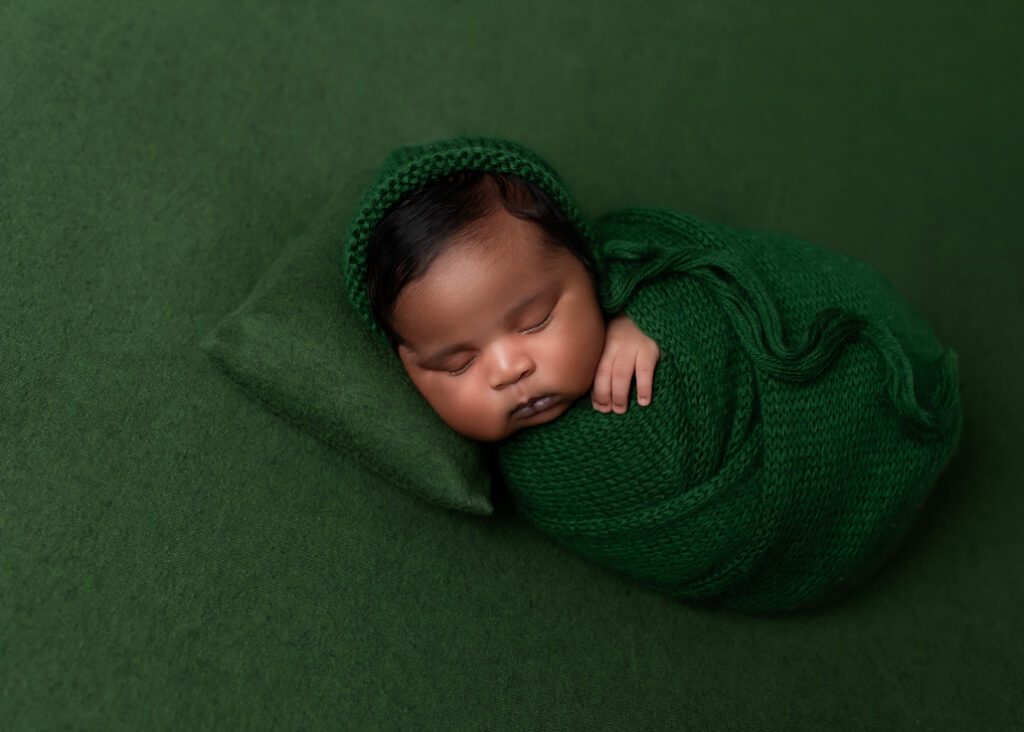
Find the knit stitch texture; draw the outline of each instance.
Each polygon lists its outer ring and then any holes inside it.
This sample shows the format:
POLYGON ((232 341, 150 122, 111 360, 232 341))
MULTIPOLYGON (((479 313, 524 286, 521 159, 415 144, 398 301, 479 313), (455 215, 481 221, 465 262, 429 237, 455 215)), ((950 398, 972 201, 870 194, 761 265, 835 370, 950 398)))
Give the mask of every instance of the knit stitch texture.
POLYGON ((901 539, 954 448, 960 431, 956 360, 886 282, 867 265, 790 236, 736 231, 671 212, 633 209, 606 216, 596 223, 604 272, 601 300, 609 311, 624 310, 662 349, 651 406, 640 408, 634 401, 625 416, 599 414, 584 400, 557 421, 515 434, 498 447, 501 472, 523 515, 567 547, 668 594, 761 613, 790 610, 834 592, 873 569, 901 539))

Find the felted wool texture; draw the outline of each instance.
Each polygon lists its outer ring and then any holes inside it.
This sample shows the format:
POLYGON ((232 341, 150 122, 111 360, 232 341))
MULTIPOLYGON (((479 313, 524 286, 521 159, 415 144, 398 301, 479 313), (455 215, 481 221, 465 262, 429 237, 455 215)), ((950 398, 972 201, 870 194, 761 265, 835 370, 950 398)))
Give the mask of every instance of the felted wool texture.
POLYGON ((714 602, 745 611, 770 612, 794 609, 834 591, 875 567, 903 536, 956 445, 961 426, 956 360, 883 278, 864 263, 786 235, 738 231, 669 211, 634 209, 610 214, 597 222, 602 304, 610 311, 623 311, 661 347, 652 404, 611 418, 581 401, 556 421, 514 434, 497 448, 501 472, 520 510, 529 520, 569 548, 670 595, 714 602))
POLYGON ((202 342, 205 352, 248 394, 280 416, 357 461, 390 484, 446 508, 481 514, 492 514, 490 474, 478 446, 451 431, 418 395, 391 349, 371 332, 345 295, 338 251, 355 198, 342 191, 328 203, 307 232, 289 244, 243 303, 223 319, 202 342))

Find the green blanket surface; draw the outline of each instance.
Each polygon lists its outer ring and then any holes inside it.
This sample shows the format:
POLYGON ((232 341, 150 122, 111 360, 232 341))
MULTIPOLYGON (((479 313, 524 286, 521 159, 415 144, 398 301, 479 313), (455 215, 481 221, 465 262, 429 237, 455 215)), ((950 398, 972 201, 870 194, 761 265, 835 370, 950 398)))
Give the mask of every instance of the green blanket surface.
POLYGON ((795 608, 870 570, 902 535, 956 444, 960 428, 956 360, 886 282, 866 264, 788 236, 737 231, 668 211, 633 209, 609 215, 598 222, 604 305, 610 311, 623 310, 662 347, 653 404, 614 418, 594 411, 585 399, 555 422, 518 433, 498 447, 501 471, 520 508, 530 520, 570 548, 672 595, 713 600, 744 610, 771 611, 795 608))
MULTIPOLYGON (((1024 381, 1021 225, 1024 5, 1016 0, 839 4, 721 0, 567 3, 299 3, 284 1, 72 2, 0 2, 0 730, 52 730, 752 730, 1013 730, 1021 720, 1024 474, 1024 381), (272 312, 276 334, 299 317, 268 298, 305 279, 310 329, 289 331, 307 341, 335 325, 316 267, 337 255, 290 246, 346 182, 376 167, 390 148, 467 130, 521 139, 556 164, 591 217, 618 206, 662 205, 742 227, 796 232, 877 266, 960 356, 964 429, 959 450, 896 556, 843 601, 775 618, 724 611, 666 597, 566 550, 512 512, 500 490, 489 518, 434 507, 251 401, 200 350, 201 340, 263 284, 240 317, 272 312)), ((298 396, 318 414, 333 401, 307 391, 298 396)))

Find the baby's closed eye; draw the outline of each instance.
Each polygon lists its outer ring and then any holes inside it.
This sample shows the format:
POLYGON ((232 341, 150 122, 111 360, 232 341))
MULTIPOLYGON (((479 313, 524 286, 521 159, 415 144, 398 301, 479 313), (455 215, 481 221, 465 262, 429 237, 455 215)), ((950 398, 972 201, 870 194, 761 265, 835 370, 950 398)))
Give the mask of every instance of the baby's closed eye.
POLYGON ((554 311, 552 310, 547 313, 540 322, 519 331, 522 334, 529 334, 538 332, 548 325, 552 320, 554 311))

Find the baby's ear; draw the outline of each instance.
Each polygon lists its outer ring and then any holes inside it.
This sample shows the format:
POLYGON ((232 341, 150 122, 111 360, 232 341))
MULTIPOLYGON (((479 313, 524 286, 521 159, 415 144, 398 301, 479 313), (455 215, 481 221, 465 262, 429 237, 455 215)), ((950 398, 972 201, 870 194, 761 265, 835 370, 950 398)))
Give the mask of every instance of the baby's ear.
POLYGON ((403 342, 403 340, 395 330, 391 322, 380 319, 378 319, 377 324, 384 335, 393 352, 398 352, 398 348, 403 342))
POLYGON ((399 341, 395 343, 394 352, 395 354, 401 362, 403 367, 408 371, 408 366, 417 364, 417 353, 407 345, 399 341))

